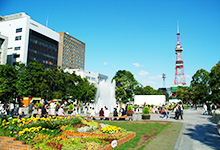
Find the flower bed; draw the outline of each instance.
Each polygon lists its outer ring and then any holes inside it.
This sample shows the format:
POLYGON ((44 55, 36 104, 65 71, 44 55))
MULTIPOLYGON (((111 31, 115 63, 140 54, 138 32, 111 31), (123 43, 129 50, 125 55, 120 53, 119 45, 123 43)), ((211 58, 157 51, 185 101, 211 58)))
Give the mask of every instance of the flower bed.
POLYGON ((22 141, 29 145, 33 145, 35 149, 78 149, 99 149, 111 143, 112 140, 119 140, 132 133, 124 130, 119 127, 102 124, 100 124, 91 120, 85 119, 78 117, 54 117, 42 118, 36 117, 38 118, 32 118, 17 120, 19 119, 13 119, 8 122, 2 121, 4 122, 0 125, 0 129, 3 133, 3 135, 10 137, 15 137, 17 140, 22 141))

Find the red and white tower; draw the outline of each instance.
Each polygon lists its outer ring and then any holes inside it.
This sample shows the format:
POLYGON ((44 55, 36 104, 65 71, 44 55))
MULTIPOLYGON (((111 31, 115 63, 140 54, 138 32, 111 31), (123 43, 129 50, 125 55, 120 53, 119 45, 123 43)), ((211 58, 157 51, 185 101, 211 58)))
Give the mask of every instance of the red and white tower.
POLYGON ((186 85, 186 83, 184 71, 183 59, 182 54, 183 48, 182 48, 180 40, 179 25, 177 25, 177 42, 175 50, 176 54, 176 61, 175 74, 174 85, 179 86, 186 85))

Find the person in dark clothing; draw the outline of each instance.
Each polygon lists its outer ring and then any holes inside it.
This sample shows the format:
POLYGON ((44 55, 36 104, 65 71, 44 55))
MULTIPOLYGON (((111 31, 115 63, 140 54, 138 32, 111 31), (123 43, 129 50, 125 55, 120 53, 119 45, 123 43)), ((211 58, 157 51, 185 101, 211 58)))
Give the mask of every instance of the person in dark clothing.
MULTIPOLYGON (((113 115, 113 117, 118 117, 118 113, 116 108, 114 108, 113 115)), ((117 120, 117 118, 114 118, 114 120, 117 120)))
POLYGON ((211 113, 211 111, 210 104, 207 104, 207 107, 208 115, 212 114, 211 113))
POLYGON ((7 116, 7 112, 3 106, 2 110, 1 115, 2 120, 1 118, 1 122, 2 124, 3 120, 7 120, 5 121, 8 122, 7 116))
POLYGON ((178 121, 179 117, 180 116, 182 120, 183 120, 181 108, 180 104, 178 107, 178 109, 179 115, 176 117, 178 117, 177 119, 178 121))
MULTIPOLYGON (((125 116, 126 114, 126 110, 125 112, 124 108, 122 108, 122 116, 125 116)), ((120 120, 125 120, 125 118, 120 118, 120 120)))
POLYGON ((46 105, 44 105, 42 109, 42 114, 41 115, 42 117, 46 117, 46 105))
MULTIPOLYGON (((99 115, 100 117, 104 117, 104 111, 102 107, 100 111, 99 110, 99 115)), ((103 118, 99 119, 102 120, 102 119, 103 118)))

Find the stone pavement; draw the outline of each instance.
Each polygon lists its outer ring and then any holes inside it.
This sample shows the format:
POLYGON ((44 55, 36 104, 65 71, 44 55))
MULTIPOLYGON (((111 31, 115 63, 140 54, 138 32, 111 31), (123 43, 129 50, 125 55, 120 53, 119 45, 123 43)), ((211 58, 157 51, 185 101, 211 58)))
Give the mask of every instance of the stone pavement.
POLYGON ((198 110, 184 110, 183 120, 174 120, 174 113, 170 113, 169 118, 170 119, 165 119, 161 118, 164 116, 157 114, 152 114, 151 116, 151 120, 170 121, 181 122, 183 123, 183 127, 174 149, 177 150, 220 150, 220 136, 217 130, 217 128, 216 123, 212 121, 212 116, 204 115, 202 115, 203 111, 200 107, 198 110))

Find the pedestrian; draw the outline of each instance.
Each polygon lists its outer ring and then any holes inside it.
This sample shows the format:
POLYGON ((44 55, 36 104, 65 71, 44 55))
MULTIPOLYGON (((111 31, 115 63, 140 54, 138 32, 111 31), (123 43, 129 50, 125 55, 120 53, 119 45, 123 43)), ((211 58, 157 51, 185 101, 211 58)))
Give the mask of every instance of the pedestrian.
MULTIPOLYGON (((104 117, 104 111, 102 107, 100 111, 99 110, 99 115, 100 117, 104 117)), ((102 120, 102 119, 103 118, 99 119, 102 120)))
MULTIPOLYGON (((118 115, 117 108, 114 108, 113 115, 113 117, 118 117, 118 115)), ((117 120, 117 118, 114 118, 114 120, 117 120)))
POLYGON ((22 108, 20 107, 19 106, 18 115, 18 119, 21 119, 23 116, 22 108))
POLYGON ((62 105, 58 110, 58 116, 64 116, 64 112, 63 107, 62 105))
POLYGON ((183 119, 182 114, 181 107, 182 106, 178 105, 178 112, 179 112, 177 120, 179 120, 179 115, 181 118, 182 121, 183 119))
POLYGON ((7 120, 5 121, 8 122, 7 116, 7 112, 5 108, 3 106, 1 113, 1 119, 2 117, 1 122, 2 124, 3 120, 7 120))
POLYGON ((211 109, 210 104, 207 104, 207 107, 208 115, 211 115, 211 109))
POLYGON ((28 113, 29 117, 33 117, 33 109, 34 103, 33 105, 33 100, 31 100, 28 106, 28 113))
POLYGON ((41 116, 44 117, 45 117, 47 112, 46 109, 46 105, 43 105, 41 116))
POLYGON ((216 107, 214 103, 212 103, 211 109, 211 113, 214 114, 214 112, 216 109, 216 107))
POLYGON ((206 102, 205 104, 204 102, 203 107, 203 111, 204 109, 203 115, 206 114, 208 114, 206 102))
POLYGON ((167 120, 169 118, 168 113, 168 111, 167 106, 164 106, 164 115, 163 119, 165 119, 165 116, 167 120))

